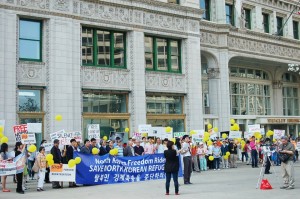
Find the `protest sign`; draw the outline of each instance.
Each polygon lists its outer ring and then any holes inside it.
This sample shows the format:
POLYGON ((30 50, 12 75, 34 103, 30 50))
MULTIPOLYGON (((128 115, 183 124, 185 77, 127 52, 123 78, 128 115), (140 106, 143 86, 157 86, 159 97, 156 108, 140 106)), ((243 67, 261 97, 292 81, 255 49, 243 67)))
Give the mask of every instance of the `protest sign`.
POLYGON ((151 125, 143 124, 144 125, 139 125, 138 128, 138 132, 144 134, 142 133, 147 133, 148 134, 151 129, 151 125))
MULTIPOLYGON (((96 156, 89 154, 85 154, 74 152, 74 158, 79 156, 82 160, 81 163, 77 165, 76 174, 76 184, 96 185, 103 184, 123 183, 144 181, 160 179, 165 179, 164 165, 165 161, 163 154, 146 155, 142 156, 124 157, 117 157, 108 155, 100 156, 96 156)), ((182 170, 180 165, 179 174, 180 178, 182 175, 182 170)))
POLYGON ((134 131, 133 136, 136 140, 142 140, 143 135, 142 137, 142 133, 138 132, 135 132, 134 131))
POLYGON ((16 142, 21 142, 21 135, 23 134, 27 134, 27 124, 20 124, 22 125, 17 125, 13 126, 13 130, 15 135, 16 142))
POLYGON ((27 132, 32 133, 42 133, 42 123, 27 123, 27 132))
POLYGON ((206 131, 202 130, 193 130, 195 131, 197 135, 199 135, 200 138, 203 138, 204 136, 204 132, 206 131))
POLYGON ((50 133, 50 138, 52 142, 56 139, 60 140, 63 136, 63 135, 65 132, 65 130, 61 129, 63 130, 56 131, 58 132, 50 133))
POLYGON ((21 153, 21 154, 14 158, 13 160, 16 164, 16 174, 21 173, 24 171, 25 163, 26 165, 27 158, 25 154, 26 153, 21 153))
POLYGON ((95 138, 97 142, 98 143, 99 143, 101 138, 100 135, 100 125, 98 124, 88 124, 87 127, 88 135, 88 139, 91 140, 93 138, 95 138))
POLYGON ((173 135, 174 138, 179 138, 184 136, 185 135, 190 135, 186 132, 174 132, 173 135))
POLYGON ((266 129, 262 128, 260 130, 261 135, 265 135, 265 130, 266 129))
POLYGON ((75 166, 71 168, 66 164, 61 165, 59 164, 53 164, 50 168, 50 173, 49 175, 50 181, 54 181, 71 182, 75 182, 76 166, 75 166))
POLYGON ((215 140, 218 138, 216 137, 220 138, 219 132, 214 132, 210 135, 210 139, 215 140))
POLYGON ((31 144, 35 144, 36 142, 36 140, 35 133, 25 133, 21 135, 21 140, 22 144, 27 144, 27 145, 31 144))
POLYGON ((166 138, 171 139, 173 136, 172 137, 173 133, 173 129, 172 127, 170 132, 166 132, 166 127, 151 127, 150 132, 149 130, 148 136, 157 137, 161 138, 162 139, 166 138))
POLYGON ((230 139, 241 138, 242 131, 241 133, 241 131, 230 131, 229 133, 229 137, 230 139))
POLYGON ((83 143, 81 142, 83 142, 82 138, 82 134, 81 131, 76 131, 72 132, 72 139, 73 137, 76 141, 77 142, 83 143))
POLYGON ((0 176, 5 176, 12 175, 16 174, 16 163, 12 161, 10 161, 0 160, 0 176))
POLYGON ((273 138, 276 139, 281 139, 281 137, 285 135, 285 130, 274 129, 274 134, 273 138))
POLYGON ((43 145, 45 148, 45 152, 50 152, 53 146, 53 144, 51 143, 44 143, 43 145))
POLYGON ((252 125, 248 125, 248 132, 250 133, 261 132, 260 124, 254 124, 252 125))
POLYGON ((254 134, 254 132, 244 132, 244 138, 247 139, 251 138, 254 134))
POLYGON ((0 126, 4 127, 3 128, 3 135, 5 131, 5 120, 0 120, 0 126))
POLYGON ((297 149, 299 152, 300 148, 300 142, 297 142, 297 149))
POLYGON ((203 139, 202 138, 201 139, 199 135, 195 134, 193 135, 192 136, 192 143, 194 144, 202 142, 203 139))

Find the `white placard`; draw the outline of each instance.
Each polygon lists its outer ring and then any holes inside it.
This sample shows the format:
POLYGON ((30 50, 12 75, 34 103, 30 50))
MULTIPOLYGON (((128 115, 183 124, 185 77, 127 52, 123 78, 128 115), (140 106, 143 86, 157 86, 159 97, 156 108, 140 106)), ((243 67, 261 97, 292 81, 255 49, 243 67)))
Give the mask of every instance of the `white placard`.
POLYGON ((101 138, 100 135, 100 125, 98 124, 88 124, 87 127, 88 135, 88 139, 91 140, 93 138, 95 138, 98 143, 99 143, 101 138))
POLYGON ((3 135, 5 131, 5 120, 0 120, 0 126, 4 127, 3 128, 3 135))
POLYGON ((134 132, 133 134, 133 138, 135 138, 137 140, 142 140, 142 133, 138 132, 134 132))
POLYGON ((185 135, 190 135, 186 132, 173 132, 173 137, 176 138, 176 137, 179 138, 184 136, 185 135))
POLYGON ((260 130, 261 135, 265 135, 265 130, 266 129, 262 128, 260 130))
POLYGON ((143 134, 144 133, 149 133, 149 131, 150 131, 152 126, 151 125, 143 124, 144 125, 139 125, 138 128, 138 132, 143 134))
POLYGON ((260 124, 256 124, 252 125, 248 125, 248 132, 250 133, 261 132, 260 124))
POLYGON ((216 140, 218 136, 220 139, 220 137, 219 133, 220 134, 219 132, 215 132, 210 135, 210 139, 215 140, 216 140))
POLYGON ((60 164, 55 164, 51 166, 50 171, 49 178, 50 176, 50 181, 58 181, 71 182, 75 182, 76 165, 75 167, 69 168, 68 164, 64 164, 63 163, 62 168, 60 164))
POLYGON ((229 133, 229 137, 230 139, 241 138, 242 132, 240 131, 230 131, 229 133))
POLYGON ((4 161, 0 160, 0 176, 5 176, 12 175, 16 174, 16 162, 12 162, 4 161))
POLYGON ((247 139, 251 138, 254 134, 253 132, 244 132, 244 138, 247 139))
POLYGON ((297 142, 297 149, 299 152, 300 148, 300 142, 297 142))
POLYGON ((27 123, 27 132, 32 133, 42 133, 42 123, 27 123))
POLYGON ((197 136, 198 134, 200 138, 203 138, 204 136, 204 132, 206 131, 202 130, 194 130, 196 133, 197 136))
POLYGON ((43 145, 45 148, 45 152, 50 152, 53 146, 53 144, 51 143, 44 143, 43 145))
POLYGON ((21 140, 22 144, 26 144, 28 145, 37 143, 36 142, 36 140, 35 133, 29 133, 27 134, 22 134, 21 136, 21 140))
POLYGON ((193 135, 192 136, 192 143, 194 144, 202 142, 203 139, 202 138, 201 139, 199 135, 195 134, 193 135))
POLYGON ((162 139, 166 138, 171 139, 173 136, 172 137, 173 133, 173 129, 172 127, 170 132, 166 132, 166 127, 151 127, 151 129, 148 133, 148 136, 152 137, 150 136, 158 137, 162 139))
POLYGON ((274 129, 274 139, 281 139, 281 137, 285 135, 285 130, 274 129))

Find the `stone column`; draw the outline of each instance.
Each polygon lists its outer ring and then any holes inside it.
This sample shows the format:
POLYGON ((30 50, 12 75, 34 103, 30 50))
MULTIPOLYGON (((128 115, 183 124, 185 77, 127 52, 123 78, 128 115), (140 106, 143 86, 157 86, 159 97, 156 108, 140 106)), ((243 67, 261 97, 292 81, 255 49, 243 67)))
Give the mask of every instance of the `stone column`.
POLYGON ((182 61, 183 68, 183 72, 186 77, 186 82, 187 94, 185 98, 185 103, 186 125, 186 129, 187 131, 199 129, 203 129, 203 111, 202 100, 201 69, 201 65, 200 42, 200 37, 195 37, 190 36, 183 41, 183 63, 182 61))
POLYGON ((243 23, 244 25, 243 21, 242 16, 242 9, 241 11, 242 5, 242 0, 236 0, 234 6, 234 16, 235 26, 238 28, 244 28, 243 23))
POLYGON ((220 109, 221 100, 220 91, 220 72, 219 68, 210 68, 208 69, 209 93, 210 112, 210 113, 214 115, 219 115, 220 109))
POLYGON ((273 108, 272 106, 271 110, 274 110, 274 112, 270 114, 273 115, 283 115, 283 103, 282 86, 283 84, 281 80, 275 80, 272 82, 273 94, 273 98, 270 99, 273 99, 273 104, 272 102, 273 108))
POLYGON ((16 72, 17 74, 16 67, 17 52, 16 50, 17 42, 16 38, 17 32, 16 23, 18 23, 16 15, 9 12, 10 11, 2 10, 0 12, 0 75, 0 120, 5 120, 5 126, 4 135, 9 138, 9 145, 13 145, 15 143, 15 139, 12 127, 19 122, 17 122, 17 118, 16 112, 17 110, 17 98, 18 100, 17 91, 16 79, 17 81, 16 72))
POLYGON ((226 24, 226 19, 225 4, 225 0, 215 0, 215 10, 216 22, 220 24, 226 24))
POLYGON ((253 10, 252 19, 253 19, 252 21, 253 29, 254 31, 263 32, 263 28, 262 21, 263 23, 262 12, 262 8, 258 5, 257 4, 253 10))
POLYGON ((130 82, 131 92, 129 95, 129 111, 131 115, 130 120, 130 132, 133 132, 137 130, 139 124, 146 124, 146 105, 145 82, 145 61, 144 56, 145 58, 144 49, 144 33, 140 31, 135 31, 128 32, 128 48, 127 52, 128 68, 130 71, 130 82))
MULTIPOLYGON (((287 38, 293 39, 294 38, 293 27, 293 20, 292 15, 288 20, 283 30, 284 34, 287 38)), ((286 17, 286 19, 289 17, 289 13, 286 17)), ((285 20, 282 22, 285 23, 285 20)))
POLYGON ((276 11, 273 11, 269 16, 270 31, 270 34, 274 34, 277 33, 277 24, 276 15, 276 11))

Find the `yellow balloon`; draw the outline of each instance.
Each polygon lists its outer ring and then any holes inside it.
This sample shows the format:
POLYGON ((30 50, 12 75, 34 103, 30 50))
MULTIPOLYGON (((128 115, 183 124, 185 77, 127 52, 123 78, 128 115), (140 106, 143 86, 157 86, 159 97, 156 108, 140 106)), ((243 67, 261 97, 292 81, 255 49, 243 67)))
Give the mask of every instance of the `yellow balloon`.
POLYGON ((125 128, 125 132, 128 133, 129 132, 129 128, 125 128))
POLYGON ((55 120, 57 121, 61 121, 62 119, 62 115, 59 114, 55 116, 55 120))
POLYGON ((204 137, 209 137, 211 135, 207 132, 204 132, 204 137))
POLYGON ((175 144, 176 143, 176 139, 175 138, 171 138, 171 141, 175 144))
POLYGON ((242 139, 241 138, 237 138, 237 141, 240 143, 242 139))
POLYGON ((226 156, 230 156, 230 152, 226 152, 226 156))
POLYGON ((53 155, 52 154, 48 154, 46 155, 46 159, 49 163, 49 161, 53 160, 53 155))
POLYGON ((239 142, 243 145, 244 144, 245 146, 246 142, 243 140, 242 140, 239 142))
POLYGON ((211 140, 210 140, 208 141, 207 142, 208 147, 209 146, 213 144, 211 140))
POLYGON ((208 123, 207 128, 208 126, 208 130, 212 129, 212 124, 208 123))
POLYGON ((4 129, 4 128, 1 124, 0 126, 0 133, 3 133, 4 129))
POLYGON ((37 149, 38 148, 34 145, 30 145, 28 149, 28 151, 32 153, 36 151, 37 149))
POLYGON ((81 160, 81 158, 80 157, 76 157, 75 159, 75 163, 78 164, 80 164, 81 160))
POLYGON ((5 135, 2 133, 0 133, 0 139, 5 135))
POLYGON ((271 136, 274 135, 274 131, 270 131, 270 134, 271 136))
POLYGON ((95 146, 92 150, 92 154, 95 155, 96 155, 100 152, 99 151, 95 146))
POLYGON ((168 133, 170 133, 172 129, 172 128, 168 126, 169 127, 166 127, 165 131, 168 133))
POLYGON ((234 126, 230 126, 230 130, 233 131, 235 130, 235 127, 234 126))
POLYGON ((273 139, 273 142, 277 142, 277 140, 275 139, 273 139))
POLYGON ((224 157, 225 161, 226 160, 230 157, 226 155, 224 157))
POLYGON ((194 135, 195 133, 196 135, 196 131, 192 130, 190 132, 190 136, 194 135))
POLYGON ((235 122, 235 120, 234 119, 230 119, 230 124, 232 124, 232 126, 235 122))
POLYGON ((219 131, 218 127, 214 127, 213 131, 214 129, 214 132, 218 132, 219 131))
POLYGON ((1 143, 8 143, 8 138, 5 136, 1 138, 1 143))
POLYGON ((53 159, 48 161, 48 165, 51 166, 54 164, 54 160, 53 159))
POLYGON ((239 125, 236 123, 234 123, 233 128, 236 132, 237 131, 239 130, 239 125))
POLYGON ((214 160, 214 157, 213 156, 209 156, 209 160, 212 161, 214 160))
POLYGON ((108 140, 107 136, 103 136, 103 140, 106 141, 108 140))
POLYGON ((223 139, 226 139, 228 137, 226 133, 223 133, 222 136, 223 139))
POLYGON ((70 159, 72 160, 69 160, 68 164, 69 168, 73 168, 76 164, 75 160, 74 159, 70 159))
POLYGON ((209 137, 204 137, 203 140, 205 142, 207 142, 209 139, 209 137))

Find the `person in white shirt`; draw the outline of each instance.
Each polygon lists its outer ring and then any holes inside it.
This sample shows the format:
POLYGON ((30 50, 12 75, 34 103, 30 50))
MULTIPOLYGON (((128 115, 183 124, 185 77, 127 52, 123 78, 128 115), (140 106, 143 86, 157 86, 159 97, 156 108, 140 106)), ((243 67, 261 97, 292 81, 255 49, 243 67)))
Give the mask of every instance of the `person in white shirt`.
POLYGON ((144 149, 147 143, 147 141, 146 137, 142 137, 142 143, 141 141, 140 146, 142 146, 144 149))
POLYGON ((271 161, 270 163, 271 156, 272 154, 270 149, 271 141, 269 138, 266 138, 265 142, 262 148, 264 161, 265 161, 265 174, 271 174, 270 169, 271 165, 271 161))
POLYGON ((184 169, 184 184, 193 184, 190 181, 190 179, 192 171, 192 161, 190 147, 190 139, 188 135, 184 135, 183 138, 184 143, 182 145, 182 149, 180 151, 183 157, 184 169))
POLYGON ((158 138, 157 137, 155 146, 156 154, 163 154, 164 152, 164 147, 161 142, 161 140, 162 139, 158 138))

